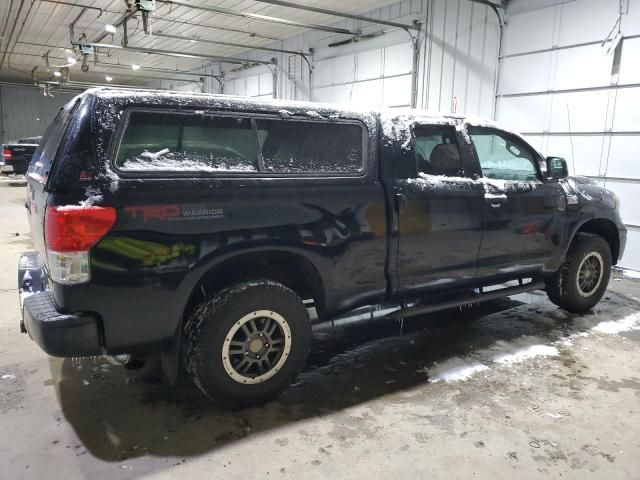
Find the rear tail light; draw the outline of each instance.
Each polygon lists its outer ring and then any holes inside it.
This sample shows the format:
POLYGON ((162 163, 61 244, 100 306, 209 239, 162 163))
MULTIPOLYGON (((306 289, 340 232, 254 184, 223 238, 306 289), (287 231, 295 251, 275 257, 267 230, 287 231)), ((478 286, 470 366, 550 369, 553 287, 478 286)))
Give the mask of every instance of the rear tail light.
POLYGON ((55 282, 68 285, 88 282, 90 279, 89 250, 107 234, 116 221, 116 210, 111 207, 93 207, 68 206, 64 207, 48 207, 45 216, 45 239, 47 251, 47 261, 51 278, 55 282))
POLYGON ((12 154, 11 150, 7 148, 3 148, 3 160, 6 161, 11 160, 12 158, 12 154))

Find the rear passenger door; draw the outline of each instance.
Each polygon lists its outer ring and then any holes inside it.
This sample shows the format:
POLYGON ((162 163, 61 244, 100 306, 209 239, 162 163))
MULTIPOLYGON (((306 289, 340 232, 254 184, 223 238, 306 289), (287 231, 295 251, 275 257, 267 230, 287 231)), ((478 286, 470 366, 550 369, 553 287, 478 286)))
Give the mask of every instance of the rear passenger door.
POLYGON ((521 138, 498 129, 470 126, 469 132, 482 173, 481 180, 485 186, 483 237, 478 260, 478 275, 484 277, 505 275, 511 276, 540 270, 551 256, 558 228, 556 222, 558 199, 562 194, 557 183, 544 182, 537 163, 541 160, 540 155, 521 138))
POLYGON ((394 208, 396 216, 397 252, 397 277, 399 290, 403 292, 414 291, 463 283, 475 277, 477 257, 481 236, 482 203, 484 194, 482 184, 474 180, 473 164, 469 160, 469 145, 460 140, 454 126, 449 125, 416 125, 413 130, 413 151, 401 160, 408 163, 406 171, 398 170, 393 187, 394 208))

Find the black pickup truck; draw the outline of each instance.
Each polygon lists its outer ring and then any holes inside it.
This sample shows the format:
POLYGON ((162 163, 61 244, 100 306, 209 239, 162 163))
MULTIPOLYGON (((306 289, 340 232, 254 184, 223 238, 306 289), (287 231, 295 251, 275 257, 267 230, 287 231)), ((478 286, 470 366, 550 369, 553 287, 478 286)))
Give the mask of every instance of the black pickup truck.
POLYGON ((42 137, 28 137, 19 139, 17 142, 12 142, 2 145, 3 155, 2 162, 0 165, 0 172, 7 173, 24 174, 27 170, 33 154, 38 146, 42 137))
POLYGON ((93 88, 63 107, 48 129, 29 167, 27 205, 35 251, 20 257, 19 282, 24 330, 49 354, 61 357, 160 353, 167 375, 174 380, 182 366, 206 395, 228 406, 266 402, 286 388, 303 368, 310 345, 312 324, 342 317, 402 318, 536 289, 545 289, 554 303, 573 312, 585 312, 600 300, 608 284, 611 266, 620 259, 627 239, 615 195, 585 179, 567 177, 566 163, 560 158, 544 158, 521 137, 489 122, 411 110, 363 111, 321 104, 267 101, 225 96, 93 88))

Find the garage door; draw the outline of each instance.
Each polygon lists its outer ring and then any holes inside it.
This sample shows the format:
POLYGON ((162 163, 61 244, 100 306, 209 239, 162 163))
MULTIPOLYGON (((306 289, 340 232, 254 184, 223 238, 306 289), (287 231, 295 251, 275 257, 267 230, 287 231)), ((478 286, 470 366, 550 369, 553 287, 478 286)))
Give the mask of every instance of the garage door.
POLYGON ((619 18, 620 0, 577 0, 535 10, 519 7, 529 2, 514 2, 510 8, 504 39, 500 73, 497 118, 525 134, 535 147, 545 154, 566 157, 571 173, 587 176, 615 192, 620 197, 622 218, 629 228, 628 247, 622 265, 640 270, 640 211, 634 206, 640 191, 640 161, 638 150, 640 143, 640 35, 640 9, 623 1, 622 30, 624 37, 616 52, 607 53, 607 48, 600 45, 619 18))
POLYGON ((246 72, 243 76, 235 78, 225 79, 224 88, 224 93, 231 95, 239 95, 260 98, 273 98, 273 77, 267 67, 256 67, 257 72, 246 72))
POLYGON ((409 42, 378 48, 347 55, 343 55, 325 59, 314 62, 313 89, 313 101, 364 104, 374 107, 382 105, 392 107, 409 106, 411 101, 412 57, 412 48, 409 42))

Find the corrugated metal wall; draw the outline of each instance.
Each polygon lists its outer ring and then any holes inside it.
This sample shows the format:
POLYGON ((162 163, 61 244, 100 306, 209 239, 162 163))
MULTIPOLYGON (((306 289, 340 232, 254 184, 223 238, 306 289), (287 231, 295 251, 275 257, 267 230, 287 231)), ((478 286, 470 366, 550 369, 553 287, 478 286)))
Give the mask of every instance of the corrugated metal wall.
POLYGON ((640 165, 638 150, 640 143, 640 26, 640 0, 623 0, 622 32, 625 37, 621 44, 619 60, 600 45, 618 19, 620 0, 582 0, 533 2, 526 0, 514 0, 509 4, 501 62, 497 119, 524 133, 535 147, 545 154, 565 157, 572 172, 591 177, 620 196, 622 217, 629 228, 628 248, 621 264, 640 270, 640 211, 635 206, 635 196, 640 194, 640 165), (542 3, 547 4, 542 8, 534 8, 542 3))
POLYGON ((0 144, 23 137, 42 135, 50 122, 55 116, 59 108, 72 99, 76 95, 69 93, 56 93, 56 97, 44 97, 39 89, 28 87, 0 86, 0 144))
MULTIPOLYGON (((493 117, 493 111, 499 37, 498 19, 488 7, 465 0, 405 0, 364 14, 370 17, 407 23, 417 20, 427 24, 428 36, 421 39, 420 52, 418 107, 449 112, 456 103, 456 112, 493 117)), ((333 24, 338 27, 362 31, 364 35, 377 34, 374 38, 338 47, 328 47, 332 43, 345 38, 330 33, 311 31, 274 43, 270 47, 307 52, 312 47, 313 75, 311 97, 309 93, 308 68, 299 58, 275 53, 278 63, 277 97, 290 99, 389 106, 406 106, 410 105, 412 57, 412 50, 408 34, 402 30, 350 20, 344 20, 333 24)), ((261 66, 252 69, 226 72, 224 93, 262 97, 272 97, 272 77, 267 67, 261 66)), ((249 52, 250 58, 263 60, 273 58, 273 52, 249 52)))

